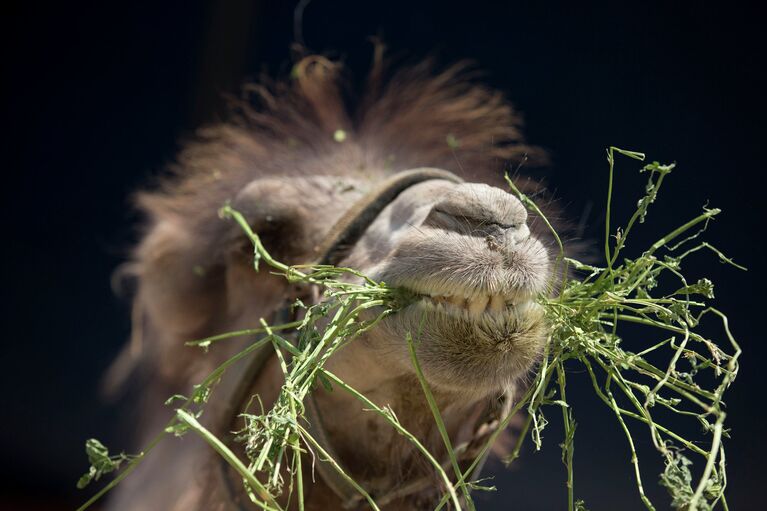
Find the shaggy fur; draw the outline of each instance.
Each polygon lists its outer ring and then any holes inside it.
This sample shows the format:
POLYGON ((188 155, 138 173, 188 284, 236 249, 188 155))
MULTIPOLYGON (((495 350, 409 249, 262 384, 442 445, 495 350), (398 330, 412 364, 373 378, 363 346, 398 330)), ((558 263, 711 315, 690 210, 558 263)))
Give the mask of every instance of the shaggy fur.
MULTIPOLYGON (((326 232, 344 212, 377 181, 400 170, 425 166, 450 170, 468 181, 500 184, 505 166, 541 152, 521 144, 520 119, 500 93, 467 80, 463 64, 435 74, 428 62, 389 76, 377 58, 364 91, 353 110, 345 108, 352 94, 344 88, 341 66, 318 55, 297 62, 289 81, 249 86, 244 97, 234 101, 232 120, 200 131, 154 191, 138 194, 138 205, 147 217, 144 235, 127 270, 138 280, 131 349, 123 359, 139 367, 145 381, 144 440, 169 414, 157 405, 170 394, 184 392, 241 345, 235 342, 215 348, 207 355, 184 346, 184 341, 255 325, 261 316, 267 319, 297 292, 276 276, 251 271, 252 250, 236 225, 220 220, 215 212, 228 200, 244 214, 275 258, 291 263, 311 262, 326 232), (332 134, 343 129, 347 138, 339 144, 332 134)), ((537 231, 516 198, 492 187, 432 181, 411 188, 387 208, 350 253, 346 262, 394 285, 439 297, 394 317, 330 361, 332 370, 380 404, 393 406, 405 426, 412 429, 438 456, 445 456, 430 416, 404 358, 403 332, 413 329, 424 310, 431 311, 418 353, 443 409, 447 426, 456 443, 470 439, 476 421, 531 368, 540 350, 545 329, 530 297, 546 288, 549 258, 545 233, 537 231), (446 295, 461 296, 464 313, 439 302, 446 295)), ((317 396, 328 433, 344 463, 372 492, 384 493, 429 471, 401 438, 377 418, 336 392, 317 396)), ((219 486, 202 470, 212 454, 193 438, 183 438, 182 444, 163 443, 126 483, 112 502, 113 509, 222 509, 219 486)), ((308 489, 309 509, 337 509, 339 504, 319 480, 308 489)), ((279 375, 270 364, 253 386, 267 404, 277 394, 279 375)), ((392 503, 389 509, 418 509, 435 497, 429 490, 392 503)))

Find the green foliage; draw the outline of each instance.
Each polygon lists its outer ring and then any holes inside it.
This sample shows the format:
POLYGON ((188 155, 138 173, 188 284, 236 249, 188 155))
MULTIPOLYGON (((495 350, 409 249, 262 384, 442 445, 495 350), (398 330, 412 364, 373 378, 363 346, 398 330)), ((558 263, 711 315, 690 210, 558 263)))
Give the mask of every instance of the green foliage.
POLYGON ((594 266, 566 257, 560 238, 535 203, 506 178, 514 194, 550 228, 560 248, 549 295, 540 297, 550 326, 550 336, 532 383, 481 449, 471 466, 462 473, 438 408, 420 368, 412 336, 406 338, 411 361, 448 454, 451 474, 400 422, 392 409, 379 406, 323 367, 326 361, 338 350, 385 317, 414 300, 408 292, 388 287, 351 269, 328 266, 287 266, 273 259, 241 214, 225 205, 220 216, 236 221, 254 245, 254 269, 262 262, 292 283, 316 286, 324 292, 320 303, 307 306, 298 300, 293 307, 304 311, 303 320, 272 326, 262 319, 256 328, 223 334, 188 343, 206 350, 227 339, 251 335, 254 342, 222 364, 194 388, 190 397, 174 395, 166 404, 178 404, 176 415, 139 456, 110 456, 104 446, 92 439, 86 446, 92 469, 77 483, 80 487, 127 462, 127 468, 79 509, 85 509, 127 476, 151 449, 168 434, 182 435, 194 431, 240 474, 250 499, 262 509, 281 510, 276 497, 287 494, 303 510, 302 454, 310 450, 346 480, 374 510, 387 503, 386 494, 374 500, 322 447, 302 425, 306 412, 305 400, 318 385, 355 396, 369 412, 378 414, 419 451, 441 479, 445 492, 437 511, 450 502, 453 509, 474 509, 471 490, 495 490, 469 478, 503 429, 519 410, 528 412, 517 444, 507 463, 515 461, 529 436, 536 450, 544 445, 543 431, 547 424, 546 407, 560 408, 565 434, 560 444, 570 511, 587 511, 584 501, 575 499, 575 471, 576 411, 568 402, 566 391, 568 369, 577 368, 588 373, 595 396, 611 410, 625 435, 640 499, 649 510, 654 508, 644 490, 634 439, 637 426, 643 427, 666 465, 659 482, 668 490, 674 509, 709 511, 720 505, 727 510, 723 439, 726 435, 723 395, 737 375, 740 349, 730 332, 726 316, 705 302, 713 297, 713 282, 703 277, 689 283, 682 270, 686 257, 701 250, 711 251, 721 262, 737 266, 716 248, 697 239, 720 210, 707 209, 630 259, 622 254, 634 226, 644 223, 667 175, 675 165, 647 164, 640 171, 649 174, 645 191, 628 223, 612 233, 610 213, 616 153, 637 160, 644 160, 642 153, 608 148, 609 176, 603 266, 594 266), (257 396, 241 415, 243 426, 235 438, 244 445, 247 460, 241 460, 197 420, 224 374, 231 365, 270 345, 276 352, 285 381, 274 407, 265 411, 257 396), (703 440, 684 437, 660 419, 669 412, 703 425, 703 440), (700 321, 707 316, 720 318, 725 342, 717 342, 699 332, 700 321), (620 335, 624 324, 643 326, 641 345, 629 347, 620 335), (698 457, 703 466, 696 480, 692 457, 698 457), (663 360, 663 366, 654 365, 650 360, 663 360))
POLYGON ((122 463, 130 461, 132 457, 122 453, 111 457, 108 450, 101 442, 96 439, 87 439, 85 449, 90 465, 88 472, 79 478, 76 486, 80 489, 84 488, 92 481, 99 480, 101 476, 115 471, 119 469, 122 463))
MULTIPOLYGON (((540 432, 546 423, 540 419, 542 406, 553 404, 562 407, 566 438, 562 446, 568 477, 569 510, 574 509, 573 464, 572 448, 575 428, 572 409, 566 407, 564 365, 575 363, 589 374, 594 392, 613 412, 627 439, 640 498, 648 509, 655 509, 644 491, 632 430, 626 420, 646 426, 653 444, 665 461, 666 467, 660 483, 668 489, 675 509, 711 509, 720 501, 726 509, 722 437, 725 433, 723 395, 737 375, 740 348, 730 332, 726 316, 704 302, 713 297, 713 283, 705 277, 689 284, 682 271, 685 258, 702 249, 711 250, 724 262, 736 265, 711 245, 696 241, 720 210, 704 208, 703 212, 658 240, 634 259, 620 258, 628 236, 635 224, 644 222, 664 179, 675 167, 654 162, 641 168, 650 174, 645 192, 628 223, 611 235, 609 214, 616 152, 641 161, 645 157, 640 153, 610 148, 608 152, 609 178, 604 267, 593 266, 565 257, 561 250, 557 265, 562 268, 559 295, 542 297, 551 329, 547 354, 531 388, 525 433, 531 429, 534 444, 540 447, 540 432), (709 439, 705 442, 684 437, 656 418, 655 409, 659 405, 663 410, 699 421, 709 439), (716 342, 699 333, 698 327, 705 315, 720 318, 726 344, 716 342), (642 344, 637 351, 628 349, 620 335, 621 326, 629 324, 643 325, 642 344), (684 450, 701 456, 706 464, 697 484, 692 486, 691 461, 683 455, 684 450), (664 295, 658 289, 680 286, 673 292, 664 295), (658 367, 649 361, 664 360, 664 366, 658 367), (558 400, 550 399, 556 391, 560 395, 558 400), (572 270, 579 278, 568 277, 572 270)), ((539 214, 540 210, 509 181, 509 185, 525 204, 539 214)), ((509 462, 518 455, 518 447, 509 462)))

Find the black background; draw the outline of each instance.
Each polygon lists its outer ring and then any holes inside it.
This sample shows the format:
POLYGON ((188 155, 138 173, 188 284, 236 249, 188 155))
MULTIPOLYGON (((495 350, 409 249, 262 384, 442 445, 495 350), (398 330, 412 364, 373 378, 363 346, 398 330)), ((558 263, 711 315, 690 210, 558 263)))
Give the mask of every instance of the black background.
MULTIPOLYGON (((73 485, 86 466, 82 445, 92 435, 119 449, 131 420, 98 397, 97 381, 129 333, 128 306, 110 290, 110 275, 134 242, 136 218, 127 198, 172 160, 181 140, 203 124, 223 117, 222 95, 263 70, 279 75, 289 71, 295 2, 237 2, 152 2, 5 6, 2 24, 2 250, 2 412, 0 509, 71 509, 87 496, 73 485)), ((727 398, 732 438, 728 443, 730 509, 759 509, 764 491, 764 343, 757 328, 764 316, 763 202, 764 61, 762 28, 755 10, 732 2, 725 5, 628 3, 439 1, 334 2, 317 0, 304 13, 303 36, 308 47, 343 59, 358 77, 365 73, 371 52, 368 36, 381 35, 393 53, 411 61, 433 53, 442 64, 469 57, 487 72, 482 80, 503 90, 525 114, 527 139, 549 150, 553 162, 544 174, 570 217, 586 220, 585 238, 600 240, 606 183, 605 146, 612 145, 646 152, 649 158, 678 163, 646 225, 636 231, 629 250, 645 247, 668 229, 697 214, 704 202, 725 209, 706 238, 750 269, 747 274, 718 263, 712 256, 695 257, 686 270, 692 277, 709 276, 717 285, 717 305, 730 315, 732 329, 744 347, 741 375, 727 398)), ((583 375, 575 373, 570 384, 579 426, 576 442, 576 493, 593 510, 640 509, 625 441, 609 411, 594 398, 583 375)), ((559 460, 559 412, 552 409, 543 452, 526 451, 514 470, 497 472, 498 495, 480 498, 480 509, 565 509, 564 469, 559 460)), ((619 159, 616 220, 627 219, 644 182, 633 162, 619 159)), ((646 489, 661 510, 670 506, 656 482, 660 468, 645 431, 636 429, 646 489)))

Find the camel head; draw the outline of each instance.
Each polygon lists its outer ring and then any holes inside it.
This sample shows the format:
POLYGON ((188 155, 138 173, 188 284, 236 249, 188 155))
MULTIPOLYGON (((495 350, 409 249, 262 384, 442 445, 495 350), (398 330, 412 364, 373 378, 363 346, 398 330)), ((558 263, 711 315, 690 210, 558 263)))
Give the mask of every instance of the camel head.
MULTIPOLYGON (((412 184, 380 202, 352 243, 346 244, 334 264, 351 268, 403 291, 413 300, 340 349, 324 366, 377 404, 393 407, 404 425, 438 454, 442 443, 418 386, 408 350, 408 335, 414 340, 417 358, 441 408, 446 427, 455 445, 472 441, 489 414, 497 418, 509 408, 513 392, 542 355, 547 327, 536 298, 550 290, 552 240, 543 222, 536 222, 500 179, 509 166, 541 154, 522 142, 519 117, 501 94, 466 78, 460 65, 434 75, 427 64, 404 70, 385 81, 378 61, 357 109, 349 112, 337 64, 313 55, 297 63, 290 82, 251 87, 255 98, 235 104, 234 120, 205 128, 184 147, 167 176, 151 191, 138 194, 138 204, 147 217, 142 237, 125 272, 136 279, 132 343, 109 372, 116 382, 134 366, 145 376, 142 436, 149 439, 166 413, 161 404, 168 395, 185 392, 250 340, 245 338, 219 345, 206 354, 190 349, 184 342, 257 326, 261 318, 276 325, 289 305, 303 292, 263 266, 253 272, 253 247, 239 226, 216 215, 224 203, 239 211, 275 259, 287 264, 314 263, 338 222, 351 214, 383 182, 405 171, 429 167, 449 171, 412 184)), ((325 435, 341 461, 371 488, 385 493, 398 485, 401 477, 416 479, 430 473, 412 462, 414 451, 380 416, 363 412, 355 399, 344 393, 318 390, 315 396, 325 435)), ((209 449, 177 451, 165 446, 117 497, 113 509, 135 509, 135 490, 140 489, 147 508, 170 509, 171 487, 185 490, 190 502, 219 502, 223 485, 211 479, 208 486, 188 487, 192 471, 210 457, 209 449)), ((244 403, 217 401, 223 408, 205 414, 224 434, 234 428, 231 423, 254 394, 267 406, 276 399, 282 384, 281 368, 273 355, 256 375, 244 403)), ((337 509, 337 496, 317 488, 312 509, 337 509)), ((525 194, 540 190, 533 182, 519 181, 525 194)))

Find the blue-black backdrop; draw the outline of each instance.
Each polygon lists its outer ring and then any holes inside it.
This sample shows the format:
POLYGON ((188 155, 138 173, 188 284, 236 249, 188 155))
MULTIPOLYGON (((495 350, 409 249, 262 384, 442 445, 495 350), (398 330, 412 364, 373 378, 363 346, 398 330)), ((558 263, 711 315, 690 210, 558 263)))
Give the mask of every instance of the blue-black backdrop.
MULTIPOLYGON (((129 332, 128 306, 110 291, 110 275, 135 240, 136 216, 129 206, 129 192, 144 185, 174 157, 179 140, 224 114, 222 93, 236 91, 240 82, 265 70, 275 75, 289 70, 295 2, 233 0, 229 2, 169 2, 14 4, 4 7, 2 38, 2 224, 2 411, 0 507, 4 509, 67 509, 84 500, 73 484, 86 465, 82 444, 94 435, 117 447, 124 445, 131 419, 99 399, 96 384, 129 332)), ((728 400, 733 438, 727 442, 732 509, 759 509, 765 475, 763 379, 765 348, 758 329, 764 314, 763 199, 764 52, 757 10, 733 1, 715 6, 661 2, 572 2, 408 1, 364 2, 315 0, 304 12, 303 35, 307 47, 341 57, 359 77, 366 71, 370 55, 369 35, 380 35, 394 54, 412 60, 434 53, 442 64, 469 57, 486 71, 485 81, 504 90, 526 116, 528 140, 549 149, 553 164, 543 173, 571 217, 585 220, 585 238, 600 238, 606 173, 604 149, 608 144, 643 151, 652 159, 679 162, 646 226, 634 233, 633 247, 647 246, 655 236, 696 213, 705 202, 726 210, 710 229, 709 239, 751 270, 746 274, 702 257, 691 262, 689 274, 710 276, 718 285, 717 296, 745 350, 741 375, 728 400)), ((592 510, 639 509, 627 446, 609 411, 592 397, 584 376, 575 374, 571 386, 577 408, 576 489, 592 510)), ((559 460, 559 427, 551 424, 542 453, 526 451, 514 470, 497 473, 498 495, 481 499, 481 509, 564 509, 564 472, 559 460)), ((665 509, 669 502, 656 484, 658 470, 647 435, 639 435, 648 492, 665 509)), ((629 162, 619 170, 619 197, 635 197, 643 181, 629 162)), ((632 199, 616 203, 616 218, 626 218, 634 206, 632 199)))

